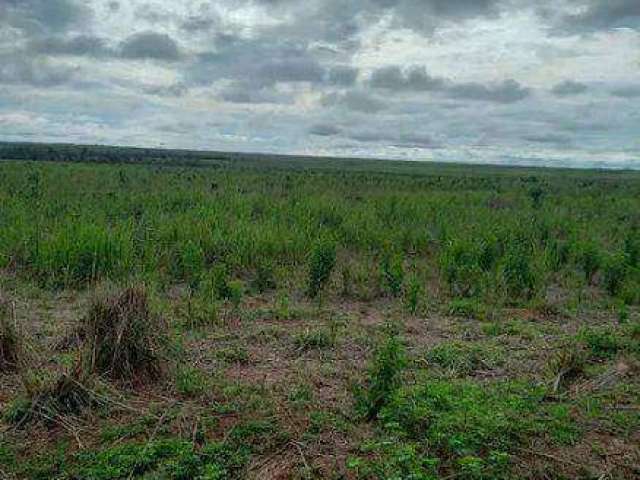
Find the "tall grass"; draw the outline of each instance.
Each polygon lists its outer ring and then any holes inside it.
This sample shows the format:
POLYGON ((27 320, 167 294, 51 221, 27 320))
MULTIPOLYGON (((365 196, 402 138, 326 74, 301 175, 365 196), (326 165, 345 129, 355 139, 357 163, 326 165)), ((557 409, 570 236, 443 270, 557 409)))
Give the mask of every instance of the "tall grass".
POLYGON ((401 297, 406 291, 403 266, 413 264, 423 270, 438 273, 440 286, 424 286, 447 297, 478 298, 501 296, 509 303, 524 303, 544 294, 549 287, 582 282, 628 303, 637 301, 634 287, 640 283, 640 242, 634 219, 640 210, 639 177, 628 173, 611 179, 588 171, 561 175, 521 170, 456 171, 453 167, 441 172, 429 167, 411 176, 398 173, 319 171, 234 166, 206 169, 125 165, 43 164, 11 162, 0 164, 0 268, 9 268, 50 288, 81 288, 104 278, 120 281, 133 277, 154 277, 169 283, 187 283, 194 289, 222 264, 230 283, 239 277, 261 292, 274 287, 276 270, 289 288, 314 295, 333 286, 326 280, 335 267, 343 276, 339 290, 401 297), (333 261, 330 250, 322 250, 323 239, 330 239, 340 256, 333 261), (377 264, 378 273, 361 274, 363 260, 377 264), (542 193, 532 191, 541 185, 542 193))

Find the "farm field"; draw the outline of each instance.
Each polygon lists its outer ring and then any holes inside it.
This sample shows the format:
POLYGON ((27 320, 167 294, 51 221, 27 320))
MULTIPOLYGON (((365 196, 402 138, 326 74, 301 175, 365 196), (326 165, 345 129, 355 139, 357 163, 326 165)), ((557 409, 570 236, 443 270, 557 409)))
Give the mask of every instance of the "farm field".
POLYGON ((640 475, 640 173, 486 167, 420 163, 230 155, 163 154, 162 162, 144 158, 157 152, 3 145, 0 167, 0 478, 17 479, 631 479, 640 475))

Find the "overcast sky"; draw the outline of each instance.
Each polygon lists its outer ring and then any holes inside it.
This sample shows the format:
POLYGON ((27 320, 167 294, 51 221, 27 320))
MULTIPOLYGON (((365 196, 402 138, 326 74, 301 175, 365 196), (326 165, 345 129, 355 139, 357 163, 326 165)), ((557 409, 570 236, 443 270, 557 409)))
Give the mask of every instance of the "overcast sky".
POLYGON ((426 160, 581 166, 640 167, 640 0, 285 0, 0 0, 0 140, 71 142, 426 160))

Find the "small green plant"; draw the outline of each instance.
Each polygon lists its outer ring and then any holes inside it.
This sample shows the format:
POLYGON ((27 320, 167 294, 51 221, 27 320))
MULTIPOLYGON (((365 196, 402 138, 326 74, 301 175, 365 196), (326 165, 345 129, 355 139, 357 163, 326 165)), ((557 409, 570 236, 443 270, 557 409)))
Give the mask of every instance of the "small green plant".
POLYGON ((593 283, 594 276, 601 267, 602 263, 602 255, 599 245, 592 241, 581 241, 576 243, 575 248, 575 258, 578 265, 582 270, 585 276, 586 281, 590 284, 593 283))
POLYGON ((405 296, 405 301, 407 308, 412 315, 414 315, 418 312, 420 301, 421 296, 423 292, 422 287, 417 276, 413 275, 410 279, 407 286, 405 296))
POLYGON ((455 377, 463 377, 472 374, 478 370, 489 369, 502 362, 501 353, 498 349, 492 349, 487 346, 468 342, 459 342, 453 341, 440 344, 432 348, 426 355, 426 360, 431 364, 443 369, 448 376, 455 377))
POLYGON ((234 344, 232 345, 218 349, 215 354, 217 358, 228 363, 247 364, 250 360, 250 356, 248 351, 245 347, 241 345, 234 344))
POLYGON ((383 287, 393 296, 396 297, 402 293, 404 278, 404 269, 401 255, 394 253, 388 248, 384 253, 381 260, 380 267, 383 287))
POLYGON ((484 320, 487 315, 486 308, 479 300, 464 298, 455 299, 450 302, 447 309, 447 313, 450 315, 472 319, 484 320))
POLYGON ((629 310, 627 306, 624 302, 619 302, 616 309, 617 311, 618 322, 620 325, 625 324, 629 321, 629 310))
POLYGON ((307 293, 309 297, 314 298, 318 296, 329 280, 336 261, 336 246, 334 242, 329 240, 324 239, 315 244, 311 252, 309 263, 307 293))
POLYGON ((400 385, 402 372, 406 364, 405 352, 396 330, 392 325, 386 325, 385 330, 385 336, 383 341, 378 347, 374 354, 374 358, 369 370, 364 386, 356 390, 357 409, 369 421, 374 420, 385 405, 392 400, 393 394, 400 385))
POLYGON ((531 256, 525 247, 518 243, 507 250, 500 262, 500 272, 506 295, 511 303, 521 299, 528 300, 536 295, 538 288, 538 280, 531 256))
POLYGON ((470 297, 478 295, 482 290, 483 269, 480 263, 480 256, 477 246, 469 242, 461 240, 449 241, 440 257, 440 266, 445 280, 449 286, 452 295, 462 297, 470 297))
POLYGON ((322 328, 318 329, 307 329, 295 337, 295 343, 297 348, 301 350, 326 349, 335 347, 336 340, 335 336, 331 330, 327 328, 322 328))
POLYGON ((252 285, 259 293, 264 293, 277 287, 274 273, 273 266, 270 262, 266 261, 261 261, 256 268, 255 276, 252 285))
POLYGON ((179 394, 188 397, 196 397, 203 394, 207 387, 207 380, 202 371, 191 366, 179 366, 176 371, 176 376, 175 380, 176 384, 176 389, 179 394))

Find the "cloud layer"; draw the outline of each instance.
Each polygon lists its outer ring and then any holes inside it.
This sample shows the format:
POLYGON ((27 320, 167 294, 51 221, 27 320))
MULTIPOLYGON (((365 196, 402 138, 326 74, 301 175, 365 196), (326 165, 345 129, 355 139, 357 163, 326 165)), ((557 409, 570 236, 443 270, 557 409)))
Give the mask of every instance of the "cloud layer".
POLYGON ((478 162, 640 167, 640 3, 636 0, 545 0, 532 4, 523 0, 218 0, 128 0, 2 0, 0 8, 0 140, 34 140, 143 145, 230 150, 478 162))

